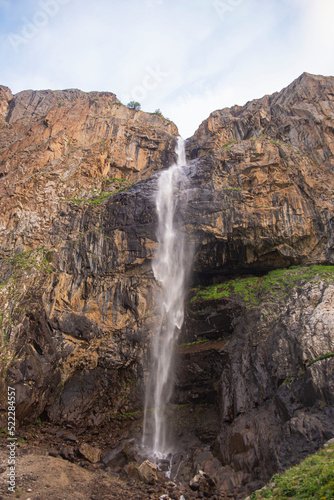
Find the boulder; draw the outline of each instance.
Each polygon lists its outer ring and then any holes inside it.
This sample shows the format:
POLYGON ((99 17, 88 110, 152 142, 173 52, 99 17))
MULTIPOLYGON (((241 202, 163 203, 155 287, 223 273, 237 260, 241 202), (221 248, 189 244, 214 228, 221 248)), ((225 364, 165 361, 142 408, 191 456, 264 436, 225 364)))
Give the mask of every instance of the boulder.
POLYGON ((138 480, 139 479, 138 470, 139 465, 137 463, 133 462, 131 462, 124 467, 124 470, 127 475, 130 479, 138 480))
POLYGON ((158 470, 157 466, 152 463, 148 460, 147 460, 142 463, 138 469, 139 479, 140 477, 141 481, 147 484, 154 484, 157 482, 158 478, 158 470))
POLYGON ((216 484, 213 480, 208 474, 203 471, 200 470, 197 475, 195 475, 191 481, 190 480, 189 485, 192 490, 201 492, 206 495, 207 494, 209 495, 213 493, 213 492, 216 488, 216 484))
POLYGON ((127 460, 127 457, 124 451, 124 446, 125 445, 121 444, 108 451, 104 456, 102 460, 105 465, 111 467, 119 466, 122 467, 126 464, 127 460))
POLYGON ((80 446, 79 450, 80 454, 90 462, 92 463, 96 463, 100 461, 101 455, 101 450, 98 448, 84 443, 80 446))

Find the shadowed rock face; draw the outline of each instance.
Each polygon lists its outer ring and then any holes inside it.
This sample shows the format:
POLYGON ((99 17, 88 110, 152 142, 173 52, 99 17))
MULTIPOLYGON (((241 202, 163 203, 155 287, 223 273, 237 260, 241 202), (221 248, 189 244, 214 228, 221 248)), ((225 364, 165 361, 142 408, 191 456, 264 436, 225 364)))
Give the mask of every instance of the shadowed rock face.
POLYGON ((334 267, 329 275, 308 277, 302 267, 294 276, 298 278, 291 282, 288 274, 265 289, 263 294, 259 295, 253 281, 249 281, 248 293, 254 293, 250 301, 247 295, 233 295, 217 299, 200 297, 188 302, 184 335, 193 334, 193 342, 177 348, 180 359, 176 384, 175 403, 192 404, 200 397, 200 403, 215 405, 219 408, 220 428, 216 439, 212 439, 211 448, 215 452, 198 466, 212 475, 223 490, 228 490, 231 495, 242 498, 268 480, 275 472, 288 468, 302 457, 314 452, 334 434, 332 423, 334 416, 334 347, 334 267), (219 465, 215 464, 214 456, 219 458, 219 465), (232 320, 228 324, 224 320, 227 316, 232 320))
MULTIPOLYGON (((156 287, 151 270, 151 260, 155 250, 157 221, 153 200, 158 170, 173 164, 177 130, 175 125, 155 115, 132 111, 121 105, 113 94, 72 90, 11 93, 6 87, 0 87, 0 228, 1 250, 0 287, 1 328, 3 340, 1 406, 4 418, 7 382, 17 387, 17 415, 21 422, 33 421, 41 415, 57 423, 74 422, 96 426, 118 413, 142 408, 142 384, 147 364, 147 347, 157 319, 154 301, 156 287)), ((212 113, 186 145, 190 162, 186 168, 188 205, 178 209, 177 222, 187 234, 190 247, 195 248, 193 285, 218 283, 237 275, 258 275, 290 265, 333 264, 334 184, 333 167, 334 79, 304 74, 283 91, 245 105, 212 113)), ((219 482, 224 486, 231 471, 237 475, 230 490, 241 491, 243 482, 260 481, 322 442, 331 412, 333 389, 328 382, 331 375, 331 359, 310 366, 299 379, 297 375, 307 360, 334 349, 330 331, 317 327, 333 315, 333 301, 326 299, 331 283, 313 284, 297 288, 286 303, 267 308, 271 323, 262 319, 261 307, 249 310, 241 301, 220 300, 210 313, 198 311, 195 323, 188 317, 182 334, 186 343, 204 337, 225 344, 207 351, 190 353, 177 380, 177 401, 218 405, 222 430, 210 440, 215 453, 215 463, 231 468, 219 482), (296 457, 288 451, 288 436, 293 435, 296 457), (294 385, 282 383, 292 377, 294 385), (223 339, 234 334, 227 344, 223 339), (268 429, 268 438, 260 429, 268 429)))

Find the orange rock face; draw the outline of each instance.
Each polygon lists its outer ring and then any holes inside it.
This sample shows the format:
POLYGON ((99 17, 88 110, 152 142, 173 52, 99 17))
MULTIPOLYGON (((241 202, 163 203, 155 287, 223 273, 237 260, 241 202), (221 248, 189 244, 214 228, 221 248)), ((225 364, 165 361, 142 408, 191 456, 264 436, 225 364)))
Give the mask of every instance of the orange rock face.
MULTIPOLYGON (((13 97, 7 87, 0 87, 0 290, 1 332, 3 343, 2 381, 18 387, 17 415, 21 422, 37 419, 42 413, 55 422, 78 422, 94 425, 121 411, 128 412, 140 406, 143 361, 155 320, 154 292, 157 286, 151 273, 151 261, 156 245, 156 213, 153 197, 156 187, 157 171, 172 164, 175 158, 176 126, 158 116, 131 110, 121 105, 112 93, 84 93, 77 90, 24 92, 13 97)), ((257 274, 294 264, 334 263, 333 151, 334 79, 304 74, 283 91, 240 107, 214 111, 187 143, 189 163, 185 171, 188 178, 188 205, 177 210, 177 223, 183 226, 195 251, 193 279, 197 285, 219 282, 232 275, 257 274)), ((5 416, 5 402, 2 398, 1 416, 5 416)), ((4 398, 5 383, 0 391, 4 398)))
POLYGON ((156 115, 130 110, 119 102, 114 94, 105 92, 85 93, 77 90, 55 91, 24 91, 13 97, 9 89, 0 86, 0 123, 1 127, 0 150, 0 214, 0 239, 3 248, 11 249, 18 244, 21 250, 47 241, 46 234, 59 210, 66 210, 71 200, 91 200, 108 197, 111 193, 147 177, 156 171, 173 163, 177 129, 174 124, 156 115))

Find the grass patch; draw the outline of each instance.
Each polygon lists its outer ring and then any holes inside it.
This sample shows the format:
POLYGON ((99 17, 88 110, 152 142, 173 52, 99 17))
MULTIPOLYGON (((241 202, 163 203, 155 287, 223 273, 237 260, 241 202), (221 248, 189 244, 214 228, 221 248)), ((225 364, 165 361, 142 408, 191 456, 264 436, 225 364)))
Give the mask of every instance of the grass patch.
POLYGON ((286 385, 292 383, 293 381, 294 380, 290 377, 287 377, 282 383, 282 385, 286 385))
POLYGON ((237 140, 234 140, 230 141, 223 145, 223 147, 219 150, 223 151, 229 149, 230 149, 231 146, 236 143, 240 141, 237 140))
POLYGON ((283 146, 283 143, 278 141, 272 140, 269 141, 274 145, 278 147, 283 146))
POLYGON ((309 360, 306 365, 308 367, 319 361, 327 359, 334 357, 334 352, 328 352, 312 360, 309 360))
POLYGON ((290 469, 281 475, 274 475, 271 481, 274 485, 260 492, 256 492, 251 495, 251 500, 256 500, 259 498, 281 500, 289 500, 287 499, 302 500, 310 499, 319 500, 329 500, 334 498, 334 444, 307 458, 298 465, 290 469))
POLYGON ((103 183, 104 183, 106 188, 108 188, 110 184, 117 182, 122 184, 126 183, 126 186, 122 186, 119 188, 112 191, 101 191, 98 193, 94 193, 94 190, 92 190, 92 197, 88 198, 69 198, 65 200, 75 204, 88 203, 93 206, 101 204, 103 201, 109 197, 122 191, 126 191, 135 183, 126 179, 116 178, 112 178, 110 179, 102 179, 103 183))
POLYGON ((132 417, 136 416, 143 413, 142 411, 133 411, 135 412, 130 412, 122 414, 119 413, 115 415, 115 419, 116 418, 120 420, 125 420, 132 419, 132 417))
POLYGON ((190 301, 191 303, 201 300, 217 300, 224 297, 237 296, 241 298, 248 306, 259 305, 262 299, 266 296, 272 301, 276 301, 285 297, 292 286, 306 282, 315 278, 324 279, 330 282, 334 280, 334 266, 315 265, 308 267, 294 266, 288 269, 278 269, 270 272, 266 275, 261 277, 250 277, 235 279, 222 284, 213 285, 197 291, 190 301))
POLYGON ((204 340, 200 340, 189 343, 183 343, 178 346, 179 347, 187 347, 199 344, 205 343, 209 341, 209 339, 202 339, 204 340))

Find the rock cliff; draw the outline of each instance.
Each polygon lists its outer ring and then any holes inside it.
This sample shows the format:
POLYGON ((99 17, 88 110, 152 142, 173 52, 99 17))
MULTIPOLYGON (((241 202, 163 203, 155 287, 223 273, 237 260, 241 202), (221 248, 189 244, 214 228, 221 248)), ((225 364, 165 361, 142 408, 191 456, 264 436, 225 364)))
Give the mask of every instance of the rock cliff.
MULTIPOLYGON (((186 143, 189 161, 185 170, 188 205, 179 207, 177 224, 186 232, 194 261, 185 323, 180 340, 179 356, 182 368, 176 375, 175 404, 190 404, 196 415, 192 420, 180 414, 175 432, 193 449, 179 475, 187 480, 200 466, 216 477, 220 489, 235 497, 266 480, 275 471, 290 464, 334 434, 329 425, 333 418, 333 328, 334 200, 334 78, 304 74, 284 90, 242 106, 213 112, 186 143), (282 271, 283 281, 272 281, 270 271, 299 265, 295 271, 282 271), (209 414, 213 426, 202 425, 209 414)), ((2 344, 1 381, 1 416, 5 419, 7 382, 17 388, 17 417, 23 425, 39 418, 59 424, 100 425, 122 414, 141 409, 149 339, 156 320, 154 299, 156 286, 151 271, 151 260, 156 247, 156 216, 153 198, 159 170, 173 164, 177 127, 159 116, 127 109, 110 93, 70 91, 26 91, 13 96, 7 87, 0 87, 0 232, 1 246, 0 291, 2 344)))

